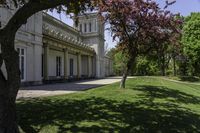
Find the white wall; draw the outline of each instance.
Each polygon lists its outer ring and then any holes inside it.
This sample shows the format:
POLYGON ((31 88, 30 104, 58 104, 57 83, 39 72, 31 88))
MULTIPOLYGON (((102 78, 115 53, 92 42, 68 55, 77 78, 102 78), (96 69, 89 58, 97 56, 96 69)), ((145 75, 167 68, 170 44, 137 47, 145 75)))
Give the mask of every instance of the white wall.
POLYGON ((49 64, 48 65, 49 69, 48 74, 50 76, 54 76, 52 77, 56 76, 56 57, 59 56, 61 57, 61 76, 64 76, 64 52, 63 51, 59 51, 50 49, 49 54, 49 58, 48 56, 49 60, 49 64))
POLYGON ((88 57, 86 56, 81 56, 81 60, 82 74, 80 75, 88 75, 88 57))

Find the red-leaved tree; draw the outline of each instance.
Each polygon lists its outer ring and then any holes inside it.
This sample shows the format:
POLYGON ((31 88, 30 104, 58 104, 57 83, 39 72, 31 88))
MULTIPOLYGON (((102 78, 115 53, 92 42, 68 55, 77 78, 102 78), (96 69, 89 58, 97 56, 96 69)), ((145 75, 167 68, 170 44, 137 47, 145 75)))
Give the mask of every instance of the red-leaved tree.
POLYGON ((105 20, 111 25, 110 29, 113 35, 113 39, 118 38, 119 41, 118 48, 128 55, 129 60, 128 60, 126 69, 124 67, 123 79, 122 77, 120 88, 125 88, 125 82, 128 74, 132 66, 135 62, 137 55, 142 54, 148 54, 149 51, 160 47, 167 42, 170 44, 176 45, 176 38, 178 35, 179 31, 178 27, 180 27, 181 21, 177 19, 176 15, 173 14, 168 11, 161 10, 156 2, 152 0, 108 0, 102 2, 100 6, 100 12, 105 20))

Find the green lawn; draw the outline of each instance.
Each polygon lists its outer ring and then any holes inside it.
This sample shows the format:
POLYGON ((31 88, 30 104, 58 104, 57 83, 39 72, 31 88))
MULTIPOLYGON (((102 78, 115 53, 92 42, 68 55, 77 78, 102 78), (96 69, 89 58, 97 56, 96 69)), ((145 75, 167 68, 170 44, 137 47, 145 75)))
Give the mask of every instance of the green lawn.
POLYGON ((167 78, 179 81, 190 82, 196 83, 200 83, 200 78, 199 77, 191 76, 181 76, 177 77, 173 76, 170 76, 167 78))
POLYGON ((144 133, 199 133, 200 131, 200 86, 196 85, 177 83, 154 77, 139 77, 137 78, 128 80, 126 89, 119 89, 117 84, 110 85, 74 94, 28 100, 18 101, 17 106, 20 127, 27 133, 69 133, 80 133, 84 132, 89 133, 144 133))

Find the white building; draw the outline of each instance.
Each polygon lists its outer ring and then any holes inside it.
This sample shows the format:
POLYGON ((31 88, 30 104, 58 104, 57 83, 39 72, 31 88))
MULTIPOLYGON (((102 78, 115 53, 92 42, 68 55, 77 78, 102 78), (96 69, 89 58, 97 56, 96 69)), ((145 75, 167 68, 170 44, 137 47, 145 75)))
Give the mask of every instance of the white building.
MULTIPOLYGON (((98 19, 97 13, 91 13, 86 16, 79 16, 79 22, 78 26, 71 27, 57 19, 43 12, 39 12, 28 19, 27 24, 23 25, 18 31, 16 35, 15 44, 16 49, 19 53, 21 76, 21 80, 23 84, 40 84, 44 82, 42 81, 66 80, 88 78, 102 78, 106 76, 112 75, 112 64, 111 60, 104 55, 104 26, 102 22, 98 19)), ((7 22, 13 14, 14 11, 8 10, 9 9, 0 8, 0 20, 2 28, 7 22)), ((3 70, 3 66, 0 68, 3 70)))

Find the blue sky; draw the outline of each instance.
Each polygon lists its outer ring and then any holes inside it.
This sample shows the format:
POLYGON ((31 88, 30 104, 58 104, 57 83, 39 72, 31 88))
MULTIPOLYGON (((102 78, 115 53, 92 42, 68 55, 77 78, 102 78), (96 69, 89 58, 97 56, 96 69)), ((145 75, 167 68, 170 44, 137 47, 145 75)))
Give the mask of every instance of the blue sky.
MULTIPOLYGON (((176 3, 168 7, 167 10, 169 10, 174 13, 179 13, 184 16, 186 16, 190 15, 191 12, 200 12, 200 0, 176 0, 176 3)), ((69 16, 67 16, 63 14, 61 14, 61 16, 55 13, 49 13, 51 14, 55 17, 59 19, 61 18, 61 20, 71 26, 73 26, 73 22, 74 21, 70 20, 69 16)), ((109 48, 111 48, 115 46, 116 44, 116 42, 113 42, 112 39, 111 35, 109 31, 106 31, 105 34, 106 43, 107 43, 109 48)), ((165 0, 156 0, 159 4, 162 9, 165 5, 165 0)))

